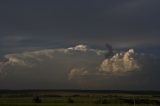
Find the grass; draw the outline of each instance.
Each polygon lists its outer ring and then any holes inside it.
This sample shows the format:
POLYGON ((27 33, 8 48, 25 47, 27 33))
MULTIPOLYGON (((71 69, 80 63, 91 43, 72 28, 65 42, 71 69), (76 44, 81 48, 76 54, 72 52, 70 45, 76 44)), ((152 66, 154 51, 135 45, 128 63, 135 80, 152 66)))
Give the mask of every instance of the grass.
MULTIPOLYGON (((46 103, 37 104, 33 103, 8 103, 4 104, 0 104, 0 106, 133 106, 135 105, 127 104, 95 104, 81 103, 76 103, 72 104, 66 103, 48 103, 50 104, 46 103)), ((139 104, 135 106, 155 106, 151 104, 145 105, 147 104, 139 104)), ((157 106, 159 105, 154 105, 157 106)))
POLYGON ((104 96, 104 94, 92 93, 79 93, 78 96, 76 92, 72 93, 66 95, 66 93, 57 95, 59 93, 56 93, 56 95, 51 92, 51 94, 49 93, 45 94, 45 93, 38 92, 40 93, 30 93, 29 95, 22 92, 18 93, 13 93, 15 94, 9 93, 0 93, 0 106, 134 106, 134 99, 135 101, 135 106, 159 106, 160 104, 160 97, 159 95, 155 95, 149 94, 150 95, 143 94, 137 95, 139 94, 134 95, 136 94, 107 94, 107 92, 104 96), (34 98, 35 98, 35 94, 40 96, 37 97, 43 102, 39 103, 35 103, 34 98))

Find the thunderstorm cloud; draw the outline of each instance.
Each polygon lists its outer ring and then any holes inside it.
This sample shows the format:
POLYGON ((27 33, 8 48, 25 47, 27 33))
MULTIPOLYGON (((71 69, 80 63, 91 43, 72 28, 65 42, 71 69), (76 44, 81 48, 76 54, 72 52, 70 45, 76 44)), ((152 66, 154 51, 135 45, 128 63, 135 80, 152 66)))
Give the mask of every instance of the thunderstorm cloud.
POLYGON ((108 52, 107 50, 93 49, 85 45, 78 45, 74 47, 54 49, 48 49, 36 51, 27 52, 10 54, 5 55, 3 60, 1 60, 0 65, 0 80, 1 88, 5 89, 6 88, 20 89, 25 88, 31 89, 38 88, 46 89, 47 88, 65 88, 63 87, 70 88, 80 88, 97 89, 101 88, 116 89, 136 89, 136 88, 143 89, 151 89, 150 85, 154 85, 158 84, 154 81, 158 80, 157 74, 159 73, 159 68, 158 64, 160 63, 158 59, 151 55, 147 55, 142 53, 137 53, 132 49, 125 51, 114 51, 113 57, 105 58, 105 56, 108 52), (135 88, 133 86, 137 86, 135 88))

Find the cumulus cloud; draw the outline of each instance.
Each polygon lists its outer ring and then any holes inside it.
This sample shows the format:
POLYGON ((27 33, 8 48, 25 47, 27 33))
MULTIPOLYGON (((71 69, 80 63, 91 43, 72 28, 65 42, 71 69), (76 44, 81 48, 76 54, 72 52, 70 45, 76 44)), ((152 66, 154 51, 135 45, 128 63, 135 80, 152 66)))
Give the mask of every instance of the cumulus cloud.
POLYGON ((71 80, 78 77, 83 77, 88 75, 88 71, 86 69, 82 68, 76 68, 72 69, 69 73, 69 79, 71 80))
MULTIPOLYGON (((9 54, 5 55, 4 60, 0 62, 0 69, 1 71, 0 76, 0 80, 1 88, 20 88, 18 89, 27 88, 63 88, 90 87, 115 88, 119 85, 118 89, 126 86, 122 84, 130 85, 130 82, 125 81, 129 81, 133 82, 133 85, 137 84, 137 86, 143 84, 139 82, 135 83, 137 79, 141 79, 143 75, 144 80, 140 80, 145 82, 145 78, 149 78, 150 75, 155 78, 158 78, 153 74, 149 74, 151 73, 157 73, 158 65, 159 61, 158 61, 152 56, 141 54, 136 53, 132 48, 125 52, 114 52, 113 57, 105 58, 107 50, 103 50, 93 49, 85 45, 78 45, 74 47, 55 49, 48 49, 37 51, 9 54), (118 82, 114 80, 118 78, 118 82), (151 67, 156 67, 154 70, 151 67)), ((93 88, 88 88, 91 89, 93 88)))
POLYGON ((133 49, 129 49, 127 52, 121 53, 117 53, 112 57, 108 59, 105 59, 102 63, 100 67, 100 71, 103 73, 108 74, 122 74, 128 72, 139 70, 140 70, 141 67, 140 66, 138 63, 137 59, 138 59, 135 54, 133 49))

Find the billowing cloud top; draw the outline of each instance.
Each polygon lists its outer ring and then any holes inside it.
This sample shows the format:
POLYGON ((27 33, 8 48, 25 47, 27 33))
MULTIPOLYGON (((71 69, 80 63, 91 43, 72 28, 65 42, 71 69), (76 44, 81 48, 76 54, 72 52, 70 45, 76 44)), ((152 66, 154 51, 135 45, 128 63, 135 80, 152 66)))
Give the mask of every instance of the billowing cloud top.
POLYGON ((101 67, 101 72, 108 73, 121 74, 123 72, 128 72, 138 70, 140 69, 140 65, 137 63, 137 59, 139 58, 135 57, 136 56, 133 49, 128 50, 127 52, 123 53, 116 53, 113 57, 109 59, 105 59, 102 63, 100 69, 101 67))
MULTIPOLYGON (((156 74, 159 73, 159 68, 157 64, 159 63, 159 59, 157 59, 149 55, 140 54, 136 53, 133 49, 129 49, 128 51, 124 52, 114 52, 112 57, 105 58, 105 54, 109 52, 106 50, 101 50, 89 48, 87 45, 82 45, 82 44, 74 47, 55 49, 48 49, 37 51, 19 53, 9 54, 5 55, 4 60, 0 62, 0 80, 1 88, 14 89, 32 89, 36 88, 43 89, 55 88, 53 89, 64 88, 68 88, 73 89, 77 88, 96 89, 155 89, 155 80, 157 80, 156 74), (154 87, 150 87, 151 84, 154 87), (131 87, 135 86, 135 88, 131 87), (154 67, 154 69, 151 68, 154 67)), ((160 87, 156 86, 156 89, 160 87)))

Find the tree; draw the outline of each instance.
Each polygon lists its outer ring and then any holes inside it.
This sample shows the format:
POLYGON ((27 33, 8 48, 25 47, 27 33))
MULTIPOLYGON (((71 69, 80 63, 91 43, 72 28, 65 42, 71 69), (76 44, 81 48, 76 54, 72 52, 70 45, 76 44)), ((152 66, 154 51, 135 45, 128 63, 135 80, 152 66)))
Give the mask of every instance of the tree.
POLYGON ((37 103, 41 103, 42 101, 39 96, 35 96, 33 99, 34 102, 37 103))

